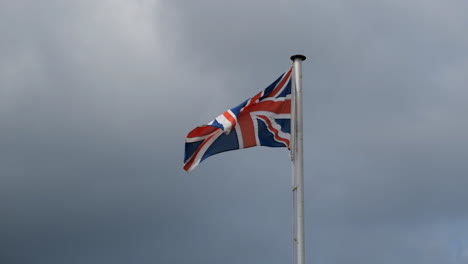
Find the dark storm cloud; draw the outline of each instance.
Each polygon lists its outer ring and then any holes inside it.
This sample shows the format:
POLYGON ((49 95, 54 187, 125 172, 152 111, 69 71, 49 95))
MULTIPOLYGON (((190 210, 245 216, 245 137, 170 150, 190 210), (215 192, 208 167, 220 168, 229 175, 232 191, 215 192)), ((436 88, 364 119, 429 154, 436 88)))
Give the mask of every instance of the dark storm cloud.
POLYGON ((290 261, 290 170, 287 151, 262 148, 222 154, 208 159, 189 176, 181 170, 184 133, 261 90, 289 66, 288 56, 298 52, 309 56, 304 65, 306 149, 307 262, 326 263, 462 263, 467 261, 466 218, 467 146, 468 123, 464 121, 468 63, 465 6, 464 1, 351 1, 243 1, 231 2, 203 0, 199 1, 82 1, 75 3, 56 1, 21 1, 0 3, 0 111, 1 131, 0 207, 3 217, 0 223, 0 259, 6 263, 260 263, 282 263, 290 261))
POLYGON ((1 222, 2 244, 1 263, 101 263, 111 261, 115 263, 154 262, 154 255, 141 254, 139 250, 155 252, 162 243, 157 230, 147 227, 155 225, 162 229, 175 214, 165 202, 166 198, 160 194, 166 188, 158 182, 172 173, 167 171, 180 165, 180 153, 167 153, 169 140, 180 141, 184 133, 176 136, 162 128, 165 121, 172 124, 176 131, 180 130, 175 122, 169 122, 179 114, 169 116, 162 111, 171 107, 179 107, 175 101, 171 103, 166 99, 178 94, 171 84, 171 74, 164 70, 168 54, 161 52, 165 44, 161 42, 154 13, 159 12, 151 2, 140 2, 141 6, 125 2, 83 2, 76 4, 58 2, 36 3, 2 3, 2 41, 1 80, 2 130, 1 209, 4 216, 1 222))

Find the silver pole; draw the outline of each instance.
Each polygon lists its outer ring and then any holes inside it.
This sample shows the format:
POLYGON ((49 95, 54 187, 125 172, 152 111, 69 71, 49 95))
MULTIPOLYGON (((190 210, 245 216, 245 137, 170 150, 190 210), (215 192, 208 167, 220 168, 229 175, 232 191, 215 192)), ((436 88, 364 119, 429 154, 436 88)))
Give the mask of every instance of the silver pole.
POLYGON ((292 225, 292 264, 297 264, 297 214, 296 215, 297 209, 297 187, 296 180, 295 163, 294 163, 296 152, 296 121, 296 111, 295 88, 294 76, 292 79, 292 89, 291 93, 292 99, 291 97, 292 102, 291 107, 291 128, 290 153, 292 165, 292 204, 293 212, 292 210, 293 215, 292 220, 293 218, 292 225))
POLYGON ((293 103, 292 133, 293 145, 292 153, 293 171, 293 197, 295 217, 295 229, 293 233, 293 250, 296 254, 293 258, 293 264, 305 264, 305 252, 304 211, 304 177, 303 154, 303 118, 302 95, 302 62, 307 58, 303 55, 294 55, 290 57, 293 62, 294 72, 293 103))

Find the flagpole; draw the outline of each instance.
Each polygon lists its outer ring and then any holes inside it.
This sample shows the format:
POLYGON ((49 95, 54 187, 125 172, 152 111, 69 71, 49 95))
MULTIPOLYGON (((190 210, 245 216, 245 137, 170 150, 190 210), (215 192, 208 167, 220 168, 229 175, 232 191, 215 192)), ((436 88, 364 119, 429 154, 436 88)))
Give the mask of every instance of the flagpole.
POLYGON ((293 167, 293 178, 292 183, 294 220, 293 229, 293 264, 305 264, 305 252, 304 211, 304 177, 303 154, 303 118, 302 95, 302 62, 307 58, 303 55, 298 54, 290 57, 293 62, 294 72, 293 81, 294 79, 293 95, 291 131, 292 145, 291 152, 293 167))

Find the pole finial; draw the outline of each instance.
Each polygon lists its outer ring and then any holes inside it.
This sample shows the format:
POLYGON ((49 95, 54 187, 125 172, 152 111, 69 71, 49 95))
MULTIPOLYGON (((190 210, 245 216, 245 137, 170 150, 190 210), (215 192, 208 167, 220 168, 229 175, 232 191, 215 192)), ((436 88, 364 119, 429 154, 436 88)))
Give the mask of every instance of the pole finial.
POLYGON ((293 62, 295 59, 299 59, 303 61, 306 60, 306 56, 299 54, 297 54, 290 57, 290 58, 293 62))

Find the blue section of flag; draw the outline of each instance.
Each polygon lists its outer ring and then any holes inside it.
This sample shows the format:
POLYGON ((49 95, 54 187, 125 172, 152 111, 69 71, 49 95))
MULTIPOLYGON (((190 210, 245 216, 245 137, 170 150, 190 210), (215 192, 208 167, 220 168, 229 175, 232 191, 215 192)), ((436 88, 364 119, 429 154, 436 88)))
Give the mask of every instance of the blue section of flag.
MULTIPOLYGON (((261 146, 276 147, 285 147, 283 143, 278 141, 274 138, 274 134, 269 132, 265 133, 268 129, 267 125, 263 121, 259 120, 257 120, 257 124, 259 128, 258 130, 262 132, 263 133, 259 133, 259 138, 260 144, 261 146)), ((290 119, 275 119, 275 122, 281 126, 281 131, 290 134, 290 119)))
POLYGON ((209 157, 210 156, 218 153, 239 149, 238 139, 236 131, 234 131, 227 135, 223 134, 222 136, 218 137, 214 143, 210 146, 203 156, 201 160, 202 161, 209 157))

